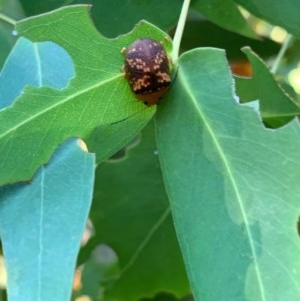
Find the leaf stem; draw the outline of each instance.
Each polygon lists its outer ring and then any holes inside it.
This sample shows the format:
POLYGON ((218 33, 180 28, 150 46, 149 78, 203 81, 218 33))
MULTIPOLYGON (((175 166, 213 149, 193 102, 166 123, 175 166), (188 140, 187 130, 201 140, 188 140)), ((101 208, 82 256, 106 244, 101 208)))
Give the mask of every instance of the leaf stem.
POLYGON ((2 20, 14 26, 16 25, 16 20, 13 19, 9 17, 4 14, 0 13, 0 20, 2 20))
POLYGON ((289 46, 292 39, 292 35, 290 34, 288 34, 285 39, 277 56, 275 60, 271 69, 271 71, 274 75, 277 72, 280 62, 282 59, 286 51, 289 46))
POLYGON ((188 12, 191 0, 184 0, 180 15, 177 27, 175 33, 173 41, 173 47, 172 58, 173 62, 176 62, 178 58, 179 54, 180 45, 184 29, 188 12))

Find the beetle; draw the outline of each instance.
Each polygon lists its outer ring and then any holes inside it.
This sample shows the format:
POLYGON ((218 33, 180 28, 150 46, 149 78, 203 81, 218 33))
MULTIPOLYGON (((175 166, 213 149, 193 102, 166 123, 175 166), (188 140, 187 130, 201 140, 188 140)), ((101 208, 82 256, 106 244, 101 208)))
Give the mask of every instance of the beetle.
POLYGON ((150 106, 159 103, 161 98, 166 92, 171 84, 171 80, 169 59, 161 43, 153 39, 147 38, 142 38, 133 42, 127 49, 123 47, 122 51, 125 55, 125 64, 124 66, 125 76, 132 90, 138 99, 150 106))

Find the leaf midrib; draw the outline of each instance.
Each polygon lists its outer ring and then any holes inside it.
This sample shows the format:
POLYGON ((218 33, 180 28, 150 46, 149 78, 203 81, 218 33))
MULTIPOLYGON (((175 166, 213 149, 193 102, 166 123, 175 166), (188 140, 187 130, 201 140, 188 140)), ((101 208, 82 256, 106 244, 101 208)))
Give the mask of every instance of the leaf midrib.
POLYGON ((200 107, 196 99, 192 93, 193 89, 189 86, 189 82, 188 77, 184 75, 183 67, 181 70, 181 80, 183 88, 185 89, 187 94, 190 98, 196 110, 199 114, 199 116, 208 132, 209 136, 211 137, 212 141, 216 148, 221 160, 225 166, 225 170, 228 175, 229 181, 231 184, 240 208, 242 216, 244 220, 245 228, 249 241, 250 249, 252 254, 259 287, 261 292, 262 300, 266 301, 266 299, 263 287, 261 273, 259 269, 258 260, 255 250, 255 246, 253 244, 254 239, 251 233, 249 225, 250 224, 242 201, 242 196, 239 189, 237 184, 234 178, 233 172, 231 168, 228 160, 225 153, 222 148, 221 144, 214 132, 213 128, 210 123, 208 119, 205 118, 205 114, 202 112, 200 107))
MULTIPOLYGON (((115 76, 105 80, 89 86, 76 92, 71 94, 65 98, 64 98, 60 101, 52 105, 51 105, 37 113, 29 116, 29 117, 24 119, 23 121, 19 122, 14 126, 2 133, 0 133, 0 139, 6 138, 4 137, 12 132, 17 130, 23 126, 24 125, 39 117, 57 107, 64 104, 70 100, 83 94, 93 90, 102 86, 123 76, 122 74, 119 74, 115 76)), ((3 111, 4 114, 7 110, 13 110, 13 106, 12 106, 3 111)), ((37 88, 35 89, 39 89, 41 88, 37 88)))

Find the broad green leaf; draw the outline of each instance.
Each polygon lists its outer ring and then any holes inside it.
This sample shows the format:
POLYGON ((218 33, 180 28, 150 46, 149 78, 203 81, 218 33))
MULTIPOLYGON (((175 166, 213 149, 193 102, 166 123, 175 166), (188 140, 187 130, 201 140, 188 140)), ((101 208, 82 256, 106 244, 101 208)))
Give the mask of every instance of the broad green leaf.
MULTIPOLYGON (((130 34, 122 36, 118 39, 108 39, 100 35, 94 27, 88 15, 88 10, 86 6, 75 6, 64 8, 51 13, 25 20, 19 23, 16 28, 19 33, 34 41, 48 40, 56 43, 67 51, 72 58, 75 69, 75 76, 66 89, 56 90, 46 87, 39 88, 27 87, 13 105, 0 112, 0 157, 6 159, 1 161, 1 169, 6 171, 0 174, 0 184, 11 183, 15 181, 29 179, 37 168, 48 160, 55 147, 69 137, 88 137, 95 128, 103 129, 131 118, 136 120, 135 125, 128 129, 127 137, 136 135, 139 129, 149 121, 155 112, 155 107, 150 108, 137 101, 120 69, 124 61, 124 57, 120 50, 139 37, 148 36, 160 40, 166 35, 155 27, 145 22, 140 23, 130 34)), ((115 146, 109 140, 105 142, 114 150, 115 146)), ((166 48, 170 52, 171 43, 167 41, 166 48)), ((103 158, 103 153, 97 153, 98 158, 103 158)), ((117 141, 112 135, 112 140, 117 141)), ((107 145, 102 148, 107 150, 107 145)))
POLYGON ((70 299, 76 259, 80 245, 80 241, 84 230, 91 203, 94 179, 93 174, 95 166, 94 157, 81 149, 76 138, 67 141, 56 151, 48 164, 40 168, 31 182, 0 187, 0 234, 3 247, 8 277, 7 285, 9 301, 27 301, 50 300, 65 301, 70 299))
POLYGON ((198 11, 203 15, 216 24, 228 30, 247 36, 252 38, 256 38, 257 36, 256 34, 247 23, 233 0, 197 0, 192 2, 192 7, 198 11))
POLYGON ((249 48, 243 48, 243 51, 251 63, 253 71, 252 79, 236 77, 237 91, 238 96, 242 98, 242 102, 257 100, 259 99, 261 115, 265 123, 270 127, 278 127, 283 125, 290 121, 291 119, 300 114, 300 105, 295 101, 285 92, 282 89, 276 81, 263 61, 249 48))
POLYGON ((159 292, 168 292, 179 297, 186 295, 189 291, 185 270, 174 229, 168 201, 163 186, 157 155, 155 151, 154 133, 153 126, 149 126, 142 133, 141 140, 136 147, 130 149, 125 157, 118 161, 109 161, 99 165, 96 172, 95 193, 90 217, 95 229, 95 235, 83 250, 81 256, 86 257, 97 244, 104 243, 110 246, 118 255, 120 266, 120 272, 114 282, 110 281, 105 290, 105 299, 130 301, 153 296, 159 292))
POLYGON ((238 4, 246 8, 250 12, 260 18, 264 19, 272 24, 280 26, 284 28, 289 32, 300 39, 300 21, 299 17, 300 3, 298 0, 290 0, 286 1, 276 0, 233 0, 238 4))
POLYGON ((238 104, 233 94, 233 82, 223 50, 204 48, 191 51, 180 56, 178 76, 173 88, 159 108, 156 118, 158 151, 166 188, 170 201, 175 225, 194 296, 199 301, 229 300, 234 301, 267 301, 298 300, 300 296, 300 243, 297 226, 300 209, 300 165, 300 128, 298 122, 294 121, 279 130, 271 130, 264 128, 257 114, 252 108, 238 104))

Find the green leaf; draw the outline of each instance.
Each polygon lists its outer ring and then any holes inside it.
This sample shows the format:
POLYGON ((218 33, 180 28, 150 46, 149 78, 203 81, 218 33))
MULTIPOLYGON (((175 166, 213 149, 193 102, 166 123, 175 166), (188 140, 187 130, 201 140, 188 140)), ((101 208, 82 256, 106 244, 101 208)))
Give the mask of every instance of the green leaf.
POLYGON ((82 250, 81 259, 87 256, 96 245, 104 243, 110 246, 118 255, 121 270, 116 280, 110 282, 105 289, 105 298, 109 299, 129 301, 147 297, 152 297, 159 292, 168 292, 180 297, 189 293, 189 287, 182 259, 174 229, 168 201, 164 190, 157 156, 155 152, 154 131, 152 126, 148 126, 142 133, 141 140, 137 146, 129 150, 127 156, 117 161, 111 161, 103 163, 97 168, 95 187, 95 194, 90 216, 96 233, 87 246, 82 250))
POLYGON ((101 162, 105 160, 113 155, 119 150, 123 148, 126 143, 133 139, 134 134, 138 133, 146 126, 149 121, 145 118, 144 114, 135 115, 134 118, 129 118, 121 122, 113 123, 113 124, 96 127, 86 138, 90 151, 97 154, 97 162, 101 162))
POLYGON ((181 47, 182 52, 206 45, 217 48, 226 49, 226 55, 229 61, 232 62, 241 61, 241 60, 245 61, 245 55, 239 50, 246 45, 250 46, 254 51, 258 53, 263 57, 268 57, 276 55, 280 49, 279 44, 276 43, 270 40, 260 40, 248 38, 234 33, 224 29, 212 23, 199 18, 192 19, 189 19, 185 26, 181 47))
POLYGON ((211 21, 220 26, 226 29, 252 38, 257 38, 256 34, 247 23, 233 0, 198 0, 192 2, 192 7, 206 17, 211 21))
MULTIPOLYGON (((137 101, 120 69, 123 64, 124 58, 121 49, 139 37, 148 36, 160 40, 165 37, 165 33, 145 22, 140 23, 130 34, 110 40, 100 35, 94 27, 88 15, 87 6, 74 6, 61 9, 51 13, 22 21, 16 26, 18 33, 36 41, 48 40, 56 43, 67 51, 73 60, 76 75, 66 89, 56 90, 46 87, 39 88, 27 87, 12 106, 0 112, 0 157, 6 159, 2 160, 0 170, 6 170, 0 174, 0 184, 29 179, 37 168, 47 161, 57 145, 61 144, 67 137, 88 137, 96 127, 103 129, 131 118, 136 120, 135 125, 128 129, 126 137, 123 141, 123 145, 127 143, 128 136, 133 137, 152 117, 156 110, 155 106, 149 108, 142 103, 137 101)), ((107 149, 108 144, 113 150, 115 146, 109 139, 103 149, 107 149)), ((167 41, 166 46, 167 51, 171 50, 171 43, 167 41)), ((103 158, 103 153, 97 153, 97 157, 103 158)), ((111 139, 117 141, 112 134, 111 139)))
POLYGON ((70 4, 75 1, 73 0, 24 0, 19 0, 27 15, 29 16, 36 15, 47 12, 68 4, 70 4))
POLYGON ((237 93, 241 98, 243 102, 259 100, 261 114, 264 121, 269 127, 278 127, 284 125, 292 119, 300 114, 300 109, 299 104, 292 99, 279 85, 275 80, 265 64, 250 48, 247 47, 242 49, 247 56, 252 65, 253 75, 251 79, 236 77, 237 93))
POLYGON ((146 20, 165 30, 169 30, 176 25, 180 12, 182 4, 182 1, 176 0, 145 0, 141 1, 131 0, 126 1, 122 0, 106 1, 101 1, 93 0, 92 3, 92 11, 91 9, 92 16, 95 21, 97 27, 104 36, 111 37, 115 37, 129 31, 141 20, 146 20))
POLYGON ((121 0, 108 1, 86 0, 54 0, 49 1, 45 0, 20 0, 27 14, 31 16, 47 12, 58 8, 68 4, 91 4, 91 15, 96 26, 103 35, 107 37, 115 37, 128 32, 139 22, 142 20, 146 20, 154 24, 160 28, 167 31, 176 25, 180 12, 182 4, 181 0, 166 0, 162 2, 158 0, 145 0, 141 1, 131 0, 125 2, 121 0))
POLYGON ((166 0, 162 1, 158 0, 141 0, 143 1, 129 0, 125 1, 121 0, 108 1, 90 0, 20 0, 27 14, 31 16, 47 12, 58 8, 68 4, 80 4, 87 3, 91 4, 91 15, 96 26, 103 35, 107 37, 115 37, 130 31, 140 20, 146 20, 154 24, 160 28, 167 31, 176 25, 178 19, 182 4, 181 0, 166 0))
POLYGON ((264 19, 272 24, 280 26, 284 28, 289 32, 298 38, 300 38, 300 21, 299 17, 300 3, 298 0, 291 0, 287 1, 275 0, 233 0, 238 4, 245 7, 248 11, 260 18, 264 19))
POLYGON ((172 210, 175 226, 195 299, 201 301, 229 300, 234 301, 247 300, 251 301, 266 300, 278 301, 285 300, 298 300, 300 295, 299 277, 300 273, 300 247, 297 226, 300 209, 299 199, 300 161, 300 125, 295 121, 278 130, 271 130, 264 128, 257 114, 250 107, 238 105, 232 95, 233 85, 232 79, 223 50, 205 48, 188 52, 180 57, 177 79, 167 98, 159 108, 156 121, 158 149, 163 175, 172 210))
POLYGON ((22 91, 26 85, 39 87, 44 85, 58 89, 61 89, 68 85, 69 80, 74 76, 74 68, 71 58, 65 50, 52 42, 32 43, 28 40, 23 38, 20 38, 13 49, 0 75, 0 109, 12 104, 16 98, 22 91), (12 81, 13 77, 17 77, 17 80, 12 81))
POLYGON ((76 260, 81 240, 91 203, 94 179, 93 174, 95 166, 94 157, 81 149, 78 144, 77 140, 73 139, 66 142, 56 151, 48 164, 40 168, 31 183, 26 183, 11 185, 0 188, 0 233, 3 246, 8 278, 7 290, 10 301, 49 300, 65 301, 70 299, 72 285, 76 260))

